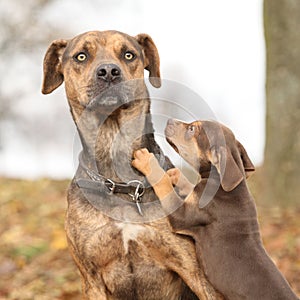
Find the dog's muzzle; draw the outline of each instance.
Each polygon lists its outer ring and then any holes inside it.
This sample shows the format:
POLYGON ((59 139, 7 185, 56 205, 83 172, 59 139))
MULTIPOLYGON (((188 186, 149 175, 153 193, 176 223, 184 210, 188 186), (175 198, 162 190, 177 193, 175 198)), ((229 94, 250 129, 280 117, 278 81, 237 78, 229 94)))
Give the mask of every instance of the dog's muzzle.
POLYGON ((134 100, 134 92, 135 88, 133 84, 129 81, 125 81, 121 69, 118 65, 114 64, 101 64, 96 70, 95 75, 95 79, 97 88, 94 91, 95 96, 90 99, 87 109, 94 110, 109 108, 116 109, 121 106, 125 105, 134 100))
POLYGON ((120 86, 115 86, 109 87, 105 90, 104 91, 99 93, 96 97, 92 98, 87 106, 87 108, 91 110, 104 108, 106 107, 117 108, 129 102, 129 97, 123 89, 121 85, 123 84, 120 84, 120 86))

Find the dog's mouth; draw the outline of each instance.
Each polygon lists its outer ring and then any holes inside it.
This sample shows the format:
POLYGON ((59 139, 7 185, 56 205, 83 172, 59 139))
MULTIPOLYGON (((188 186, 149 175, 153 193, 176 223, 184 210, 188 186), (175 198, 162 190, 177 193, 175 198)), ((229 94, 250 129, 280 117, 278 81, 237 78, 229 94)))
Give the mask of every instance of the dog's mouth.
POLYGON ((179 153, 179 149, 178 148, 175 144, 176 143, 173 143, 171 139, 167 137, 166 139, 167 141, 174 150, 178 153, 179 153))
POLYGON ((90 100, 86 107, 90 110, 101 110, 106 111, 107 109, 111 110, 117 109, 121 107, 126 109, 130 104, 132 102, 137 99, 136 92, 137 85, 135 85, 135 81, 126 81, 128 82, 123 82, 116 85, 110 85, 99 91, 99 88, 92 88, 89 92, 90 96, 90 100))
POLYGON ((88 109, 93 110, 99 108, 108 107, 115 108, 113 107, 118 107, 128 102, 126 98, 122 95, 113 95, 106 94, 108 95, 103 95, 103 93, 100 94, 92 99, 90 101, 87 106, 88 109))
POLYGON ((130 98, 128 94, 121 90, 111 88, 101 92, 90 100, 87 106, 87 109, 91 110, 106 109, 104 108, 112 109, 116 109, 122 106, 126 106, 130 101, 130 98))

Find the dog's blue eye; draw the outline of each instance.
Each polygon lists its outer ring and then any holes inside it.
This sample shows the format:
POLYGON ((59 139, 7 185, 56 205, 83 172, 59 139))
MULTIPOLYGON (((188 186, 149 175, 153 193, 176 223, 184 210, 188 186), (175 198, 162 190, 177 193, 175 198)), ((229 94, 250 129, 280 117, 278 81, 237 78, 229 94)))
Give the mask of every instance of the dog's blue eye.
POLYGON ((82 52, 78 54, 77 53, 76 57, 75 57, 77 61, 82 62, 86 60, 87 59, 87 55, 84 53, 82 52))
POLYGON ((132 52, 128 51, 126 53, 125 51, 124 57, 125 59, 130 61, 134 59, 135 56, 132 52))

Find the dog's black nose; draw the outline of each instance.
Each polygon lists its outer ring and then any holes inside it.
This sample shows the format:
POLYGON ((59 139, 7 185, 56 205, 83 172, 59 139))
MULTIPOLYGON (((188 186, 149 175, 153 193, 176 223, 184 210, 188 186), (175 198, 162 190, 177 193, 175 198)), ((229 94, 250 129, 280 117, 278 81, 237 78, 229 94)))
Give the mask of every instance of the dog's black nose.
POLYGON ((109 82, 118 81, 121 77, 121 70, 117 65, 113 64, 103 64, 99 66, 96 72, 97 78, 101 80, 109 82))

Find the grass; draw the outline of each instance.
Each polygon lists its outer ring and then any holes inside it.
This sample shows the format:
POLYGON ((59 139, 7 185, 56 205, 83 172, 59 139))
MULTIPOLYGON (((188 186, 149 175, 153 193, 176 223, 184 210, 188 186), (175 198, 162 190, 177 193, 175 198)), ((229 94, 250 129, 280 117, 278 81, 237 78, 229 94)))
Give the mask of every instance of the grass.
MULTIPOLYGON (((80 276, 67 250, 64 228, 64 218, 66 207, 66 193, 69 181, 59 181, 44 179, 34 181, 0 178, 0 202, 1 206, 0 215, 1 220, 0 231, 0 299, 16 299, 20 300, 31 299, 45 300, 50 299, 81 299, 80 284, 80 276)), ((259 203, 258 209, 263 238, 266 248, 280 269, 285 275, 296 292, 300 295, 300 207, 294 207, 284 208, 265 206, 259 203)), ((259 191, 255 191, 258 197, 259 191)))

